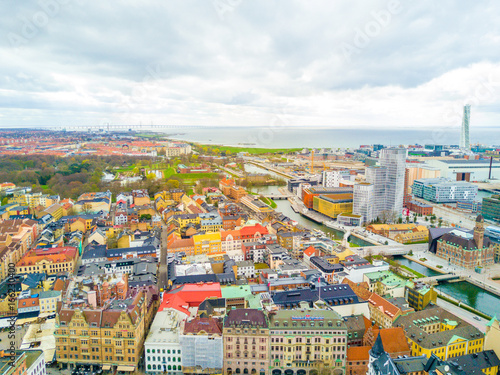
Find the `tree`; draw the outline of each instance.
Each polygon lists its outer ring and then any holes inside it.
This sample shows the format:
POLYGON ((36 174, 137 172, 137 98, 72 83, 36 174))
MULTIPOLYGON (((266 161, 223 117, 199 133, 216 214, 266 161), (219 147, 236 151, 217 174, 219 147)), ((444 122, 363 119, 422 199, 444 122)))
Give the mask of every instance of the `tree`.
POLYGON ((398 219, 398 223, 401 224, 403 223, 403 221, 402 217, 399 217, 398 219))
POLYGON ((180 187, 180 183, 179 181, 174 179, 169 179, 166 184, 169 190, 170 189, 178 189, 180 187))
POLYGON ((9 197, 8 199, 8 197, 3 197, 2 202, 2 204, 1 202, 2 206, 4 206, 8 204, 9 197))
POLYGON ((153 180, 156 179, 156 174, 151 172, 152 173, 147 174, 146 178, 149 180, 153 180))

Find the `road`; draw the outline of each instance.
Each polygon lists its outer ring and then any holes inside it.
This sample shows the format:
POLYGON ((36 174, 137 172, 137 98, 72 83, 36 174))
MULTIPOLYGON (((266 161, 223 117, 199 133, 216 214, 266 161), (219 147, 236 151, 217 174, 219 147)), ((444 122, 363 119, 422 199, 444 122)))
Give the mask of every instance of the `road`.
POLYGON ((479 318, 480 320, 473 319, 476 315, 453 304, 438 298, 437 301, 437 305, 457 316, 474 326, 483 332, 487 331, 486 330, 486 324, 488 321, 480 317, 479 318))
POLYGON ((159 288, 163 288, 165 290, 168 284, 168 274, 167 255, 168 251, 167 246, 167 227, 164 223, 162 226, 161 239, 162 242, 159 262, 158 279, 158 284, 159 288))

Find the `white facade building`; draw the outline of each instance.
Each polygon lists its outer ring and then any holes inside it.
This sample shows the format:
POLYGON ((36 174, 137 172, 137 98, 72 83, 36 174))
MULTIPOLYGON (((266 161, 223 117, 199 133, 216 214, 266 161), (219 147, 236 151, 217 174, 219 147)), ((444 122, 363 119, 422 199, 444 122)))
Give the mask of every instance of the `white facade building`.
POLYGON ((374 185, 370 183, 359 183, 354 186, 353 193, 353 214, 359 215, 363 216, 363 221, 369 223, 375 219, 373 212, 374 212, 373 201, 374 189, 374 185))
POLYGON ((254 262, 250 261, 239 261, 241 262, 236 262, 237 269, 237 273, 238 277, 242 277, 243 276, 248 278, 252 278, 255 277, 255 267, 254 262))
POLYGON ((182 359, 182 349, 179 339, 180 335, 183 331, 184 322, 188 315, 174 309, 166 308, 157 313, 144 344, 145 369, 147 374, 155 374, 167 372, 170 374, 183 374, 182 368, 183 364, 182 359))
POLYGON ((45 356, 43 350, 26 350, 26 370, 25 375, 46 375, 46 369, 45 356))
POLYGON ((340 187, 340 182, 343 180, 350 180, 350 171, 347 169, 338 169, 336 170, 323 171, 322 174, 322 185, 325 187, 340 187))

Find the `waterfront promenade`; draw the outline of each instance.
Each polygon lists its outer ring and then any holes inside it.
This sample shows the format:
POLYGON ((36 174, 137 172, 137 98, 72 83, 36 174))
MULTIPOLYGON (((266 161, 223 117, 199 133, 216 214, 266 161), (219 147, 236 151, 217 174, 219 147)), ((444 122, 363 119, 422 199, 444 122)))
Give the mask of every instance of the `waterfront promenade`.
MULTIPOLYGON (((426 249, 418 248, 413 249, 413 256, 407 256, 407 258, 411 260, 446 273, 453 273, 462 277, 473 284, 499 296, 500 296, 500 284, 491 279, 493 277, 500 276, 500 264, 496 263, 493 265, 486 268, 483 273, 480 274, 475 272, 474 269, 467 269, 453 265, 449 265, 444 259, 438 257, 426 249), (421 257, 427 259, 425 262, 420 261, 421 257), (442 268, 436 267, 441 266, 442 268)), ((499 307, 499 314, 500 312, 500 305, 499 307)))

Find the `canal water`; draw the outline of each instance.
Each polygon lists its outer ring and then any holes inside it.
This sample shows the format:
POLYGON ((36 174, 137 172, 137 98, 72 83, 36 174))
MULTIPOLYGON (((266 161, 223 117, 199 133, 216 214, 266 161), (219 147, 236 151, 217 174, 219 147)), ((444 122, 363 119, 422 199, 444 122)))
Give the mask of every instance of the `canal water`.
MULTIPOLYGON (((275 200, 277 207, 275 210, 282 213, 293 220, 297 221, 301 226, 311 229, 321 230, 333 239, 339 240, 343 238, 345 232, 334 229, 318 223, 303 216, 293 210, 288 200, 275 200)), ((253 192, 260 194, 281 194, 279 191, 279 186, 255 186, 248 189, 253 192)), ((284 177, 251 164, 245 164, 245 171, 252 173, 266 173, 277 178, 284 179, 284 177)), ((360 246, 372 246, 374 245, 354 236, 349 236, 349 242, 360 246)), ((282 187, 286 189, 286 185, 282 187)))
MULTIPOLYGON (((434 288, 440 291, 490 316, 500 316, 500 297, 466 281, 462 281, 458 282, 447 282, 441 283, 434 288)), ((436 276, 441 274, 441 273, 426 267, 418 263, 412 261, 401 256, 397 256, 393 259, 399 263, 427 276, 436 276)))
MULTIPOLYGON (((465 281, 439 284, 436 289, 486 314, 491 316, 495 315, 500 316, 500 297, 465 281)), ((280 212, 294 220, 304 227, 311 229, 317 229, 326 233, 334 239, 343 239, 344 232, 330 228, 315 222, 299 214, 294 212, 288 200, 276 200, 277 207, 275 210, 280 212)), ((400 256, 396 256, 394 260, 426 276, 436 276, 442 273, 431 269, 400 256)), ((260 187, 252 187, 250 191, 261 194, 279 194, 278 186, 264 186, 260 187)), ((245 164, 245 171, 252 173, 266 173, 277 178, 283 179, 283 177, 274 173, 253 165, 245 164)), ((371 246, 373 245, 357 237, 351 236, 349 242, 362 246, 371 246)), ((488 196, 492 193, 484 192, 480 192, 479 197, 488 196)))
POLYGON ((396 256, 395 255, 394 260, 402 265, 406 266, 428 277, 436 276, 444 274, 442 273, 434 270, 422 265, 418 263, 403 257, 404 256, 396 256))

